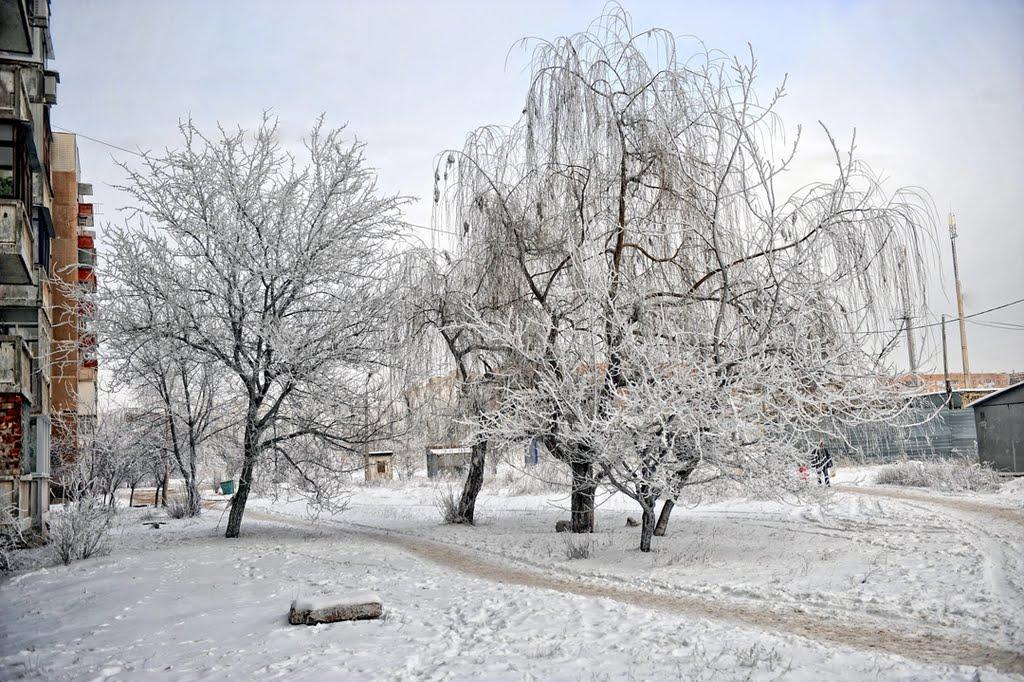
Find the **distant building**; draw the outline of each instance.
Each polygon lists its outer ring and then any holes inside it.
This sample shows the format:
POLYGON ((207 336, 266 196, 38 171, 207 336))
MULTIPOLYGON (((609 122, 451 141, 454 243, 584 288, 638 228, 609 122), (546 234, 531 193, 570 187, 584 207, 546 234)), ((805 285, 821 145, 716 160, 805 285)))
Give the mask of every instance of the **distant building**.
POLYGON ((53 292, 54 318, 52 363, 53 391, 53 441, 60 457, 65 460, 73 459, 78 449, 95 429, 97 409, 97 377, 96 336, 90 327, 91 303, 87 302, 90 294, 95 292, 97 284, 95 270, 97 262, 93 227, 93 205, 85 200, 91 192, 91 186, 82 182, 76 135, 58 132, 54 134, 52 171, 54 195, 54 223, 56 236, 52 243, 52 276, 61 283, 53 292))
POLYGON ((978 454, 980 462, 991 465, 995 470, 1020 474, 1024 473, 1024 380, 1000 391, 994 392, 972 404, 976 426, 978 454))
POLYGON ((472 454, 472 448, 467 446, 433 447, 426 448, 427 472, 429 478, 435 478, 439 476, 460 476, 468 469, 472 454))
MULTIPOLYGON (((972 372, 970 386, 966 389, 1001 389, 1024 380, 1024 372, 1011 371, 1013 372, 972 372)), ((943 373, 932 373, 930 374, 917 374, 915 378, 905 374, 900 378, 906 385, 918 385, 923 392, 940 392, 945 390, 943 373)), ((965 389, 964 374, 952 371, 949 376, 952 389, 965 389)))
POLYGON ((370 482, 386 480, 392 480, 393 476, 393 470, 392 465, 394 453, 391 451, 371 451, 364 458, 365 481, 370 482))

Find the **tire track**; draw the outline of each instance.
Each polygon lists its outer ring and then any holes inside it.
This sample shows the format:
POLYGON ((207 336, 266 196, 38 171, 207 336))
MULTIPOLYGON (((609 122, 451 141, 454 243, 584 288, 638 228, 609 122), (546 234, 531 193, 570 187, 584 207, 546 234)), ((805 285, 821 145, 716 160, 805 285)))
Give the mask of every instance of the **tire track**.
POLYGON ((835 491, 900 500, 921 502, 958 511, 983 515, 1024 528, 1024 514, 1011 508, 974 501, 890 488, 873 488, 843 485, 834 487, 835 491))

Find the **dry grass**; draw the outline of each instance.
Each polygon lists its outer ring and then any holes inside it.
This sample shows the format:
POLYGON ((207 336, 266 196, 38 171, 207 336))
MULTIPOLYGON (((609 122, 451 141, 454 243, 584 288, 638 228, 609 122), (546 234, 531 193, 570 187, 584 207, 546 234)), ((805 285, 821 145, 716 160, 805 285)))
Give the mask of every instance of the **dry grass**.
POLYGON ((438 509, 441 515, 443 523, 448 524, 461 524, 469 522, 459 512, 459 504, 461 493, 456 491, 452 486, 445 488, 440 488, 435 499, 435 505, 438 509))
POLYGON ((896 486, 929 488, 953 492, 963 492, 967 491, 982 492, 997 490, 1002 482, 1000 476, 990 468, 970 459, 950 459, 952 460, 917 461, 906 460, 887 465, 878 470, 875 480, 875 484, 896 486))
POLYGON ((565 554, 567 559, 574 560, 590 558, 594 553, 595 548, 592 536, 588 534, 578 534, 566 533, 563 537, 565 545, 565 554))

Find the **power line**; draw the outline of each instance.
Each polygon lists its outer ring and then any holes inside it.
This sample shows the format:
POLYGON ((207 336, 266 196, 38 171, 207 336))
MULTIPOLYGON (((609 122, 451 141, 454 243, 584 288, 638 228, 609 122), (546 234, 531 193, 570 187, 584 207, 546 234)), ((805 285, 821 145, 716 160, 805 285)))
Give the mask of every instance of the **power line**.
MULTIPOLYGON (((964 316, 965 320, 983 315, 1024 302, 1024 298, 1015 300, 984 310, 964 316)), ((883 330, 871 330, 864 332, 855 332, 853 333, 895 334, 904 331, 905 326, 897 329, 883 330)), ((939 326, 943 324, 941 321, 917 325, 916 329, 939 326)))
POLYGON ((52 127, 59 131, 69 133, 87 140, 127 153, 143 158, 144 158, 144 154, 134 150, 128 149, 82 133, 66 129, 59 126, 53 125, 52 127))
POLYGON ((1024 331, 1024 324, 999 321, 989 321, 969 320, 972 324, 988 328, 1015 331, 1024 331))

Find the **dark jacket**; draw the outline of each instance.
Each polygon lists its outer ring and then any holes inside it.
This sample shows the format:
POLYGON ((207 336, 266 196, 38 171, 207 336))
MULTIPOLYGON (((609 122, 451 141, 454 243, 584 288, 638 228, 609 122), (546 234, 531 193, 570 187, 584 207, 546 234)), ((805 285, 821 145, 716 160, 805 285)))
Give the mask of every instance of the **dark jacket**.
POLYGON ((811 460, 811 466, 815 469, 820 471, 834 467, 834 465, 832 457, 828 449, 823 444, 814 450, 811 460))

